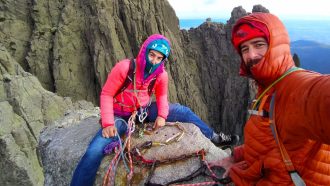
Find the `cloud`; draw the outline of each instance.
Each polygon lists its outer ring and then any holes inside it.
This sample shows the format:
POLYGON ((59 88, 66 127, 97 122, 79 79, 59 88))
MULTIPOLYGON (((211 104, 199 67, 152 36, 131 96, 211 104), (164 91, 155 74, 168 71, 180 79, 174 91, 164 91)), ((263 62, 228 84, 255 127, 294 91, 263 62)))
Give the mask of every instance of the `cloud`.
POLYGON ((216 3, 217 0, 205 0, 204 3, 204 4, 208 4, 207 5, 216 3))
POLYGON ((188 18, 193 19, 200 18, 204 19, 208 17, 215 18, 230 18, 231 12, 235 7, 242 6, 247 12, 251 12, 254 5, 260 4, 268 9, 272 13, 273 13, 281 18, 293 18, 316 19, 330 19, 330 12, 328 9, 327 1, 319 0, 314 0, 310 1, 304 0, 278 0, 274 1, 266 0, 168 0, 173 8, 175 9, 177 16, 181 19, 186 19, 188 18))

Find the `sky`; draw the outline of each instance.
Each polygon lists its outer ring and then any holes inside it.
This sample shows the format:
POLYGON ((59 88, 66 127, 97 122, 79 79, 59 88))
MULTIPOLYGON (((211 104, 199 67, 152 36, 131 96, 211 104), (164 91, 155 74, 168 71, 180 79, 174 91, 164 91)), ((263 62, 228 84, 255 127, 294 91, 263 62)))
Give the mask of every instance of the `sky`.
POLYGON ((329 0, 168 0, 171 5, 174 9, 178 18, 181 19, 205 19, 209 17, 213 19, 229 19, 231 15, 231 11, 236 7, 241 6, 248 12, 251 12, 254 5, 260 4, 266 8, 281 19, 286 19, 323 20, 325 19, 330 21, 330 7, 328 4, 329 0))

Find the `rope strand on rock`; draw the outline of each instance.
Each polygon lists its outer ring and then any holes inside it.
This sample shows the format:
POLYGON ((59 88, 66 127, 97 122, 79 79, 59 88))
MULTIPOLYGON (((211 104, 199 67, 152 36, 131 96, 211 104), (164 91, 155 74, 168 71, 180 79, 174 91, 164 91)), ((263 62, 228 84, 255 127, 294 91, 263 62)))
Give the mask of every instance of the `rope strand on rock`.
POLYGON ((158 185, 160 184, 151 183, 150 181, 152 177, 157 166, 161 164, 168 164, 187 159, 194 157, 199 157, 203 165, 197 170, 187 177, 176 180, 164 185, 169 185, 174 184, 180 182, 191 180, 197 176, 202 175, 207 176, 213 179, 213 181, 210 181, 192 184, 182 184, 180 185, 193 186, 206 185, 223 184, 227 184, 231 182, 230 178, 225 178, 221 179, 217 177, 208 163, 205 159, 205 154, 207 153, 203 149, 193 153, 189 154, 184 154, 179 156, 166 159, 159 160, 155 159, 148 159, 142 156, 141 152, 149 149, 154 146, 162 146, 171 144, 171 143, 180 141, 183 136, 185 132, 183 127, 179 125, 179 122, 169 124, 164 126, 176 127, 181 131, 162 142, 152 141, 147 141, 142 144, 138 145, 131 149, 131 136, 134 131, 135 126, 135 122, 136 112, 134 112, 128 121, 128 129, 126 135, 126 140, 122 148, 121 144, 117 147, 115 156, 112 161, 104 178, 103 182, 103 186, 111 185, 115 185, 115 174, 118 163, 120 160, 121 155, 125 149, 125 145, 127 151, 122 159, 129 162, 129 170, 127 176, 127 185, 131 185, 132 178, 134 173, 133 164, 141 164, 151 168, 148 176, 146 180, 145 185, 158 185))
MULTIPOLYGON (((129 125, 128 129, 127 142, 127 151, 130 152, 131 138, 131 134, 135 131, 131 129, 135 129, 135 120, 137 114, 136 110, 131 116, 128 121, 128 127, 129 125)), ((131 185, 131 180, 133 176, 133 163, 131 155, 131 153, 128 153, 130 169, 129 175, 128 173, 127 178, 127 185, 131 185)))

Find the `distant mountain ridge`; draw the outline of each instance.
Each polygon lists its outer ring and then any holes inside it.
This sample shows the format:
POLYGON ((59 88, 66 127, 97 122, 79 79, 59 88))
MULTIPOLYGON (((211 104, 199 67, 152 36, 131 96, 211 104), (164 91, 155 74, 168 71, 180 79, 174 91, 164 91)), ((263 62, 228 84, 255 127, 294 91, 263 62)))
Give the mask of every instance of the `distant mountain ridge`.
MULTIPOLYGON (((330 21, 328 20, 283 20, 283 22, 288 31, 290 38, 291 41, 305 40, 309 40, 318 42, 328 44, 330 45, 330 35, 328 34, 330 29, 330 21)), ((179 19, 179 24, 181 29, 185 29, 188 30, 191 28, 196 28, 203 23, 207 19, 179 19)), ((211 18, 212 22, 225 23, 227 22, 227 19, 223 18, 224 19, 212 19, 211 18)))
MULTIPOLYGON (((326 74, 330 74, 330 61, 329 57, 330 51, 330 38, 325 32, 330 29, 330 24, 324 24, 323 25, 324 21, 312 20, 286 20, 284 22, 287 27, 290 37, 293 42, 291 42, 291 48, 292 56, 295 52, 300 59, 301 67, 310 70, 326 74), (313 25, 309 27, 305 25, 313 25)), ((180 19, 180 28, 188 30, 192 28, 195 28, 205 23, 206 19, 180 19)), ((224 23, 227 21, 224 19, 212 19, 212 22, 224 23)))
POLYGON ((282 20, 285 25, 288 31, 290 38, 291 41, 305 40, 314 41, 321 43, 324 43, 330 45, 330 35, 328 34, 330 29, 330 21, 328 20, 282 20))
POLYGON ((330 45, 329 45, 308 40, 299 40, 291 43, 291 52, 292 54, 296 53, 300 59, 300 63, 302 68, 322 73, 326 74, 330 74, 330 61, 329 57, 330 51, 330 45))

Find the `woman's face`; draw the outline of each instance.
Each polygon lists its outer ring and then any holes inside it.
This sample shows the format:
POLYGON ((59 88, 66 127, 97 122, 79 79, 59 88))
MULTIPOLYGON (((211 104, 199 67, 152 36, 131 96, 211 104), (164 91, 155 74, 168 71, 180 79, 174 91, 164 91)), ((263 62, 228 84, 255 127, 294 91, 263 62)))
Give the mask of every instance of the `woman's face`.
POLYGON ((159 63, 163 60, 164 56, 163 54, 155 50, 150 50, 148 54, 148 56, 150 63, 153 63, 151 64, 155 65, 159 63))

